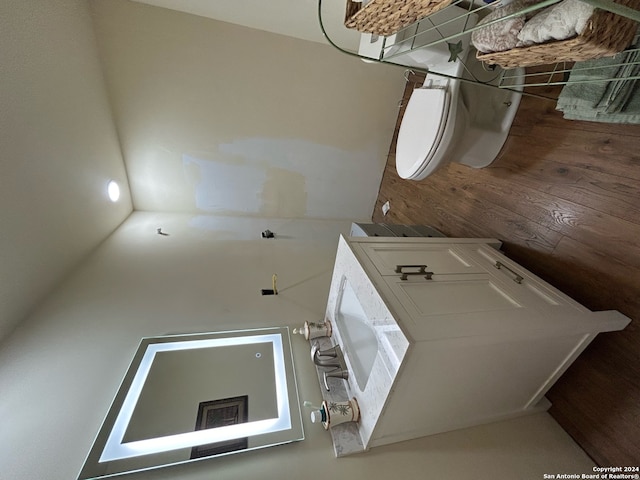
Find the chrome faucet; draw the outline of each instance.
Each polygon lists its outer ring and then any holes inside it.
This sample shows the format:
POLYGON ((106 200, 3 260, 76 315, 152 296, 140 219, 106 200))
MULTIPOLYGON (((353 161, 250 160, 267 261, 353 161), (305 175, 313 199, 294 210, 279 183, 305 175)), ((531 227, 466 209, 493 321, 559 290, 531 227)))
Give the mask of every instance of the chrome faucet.
POLYGON ((311 356, 315 365, 323 367, 333 367, 332 370, 323 372, 324 385, 327 391, 331 391, 328 385, 328 378, 331 377, 347 380, 349 375, 343 353, 339 345, 333 347, 325 350, 320 350, 319 345, 314 344, 311 351, 311 356))
POLYGON ((333 347, 325 350, 320 350, 319 344, 314 344, 311 350, 311 358, 315 365, 325 367, 344 367, 344 357, 339 345, 333 347), (321 357, 329 357, 327 358, 319 358, 321 357))

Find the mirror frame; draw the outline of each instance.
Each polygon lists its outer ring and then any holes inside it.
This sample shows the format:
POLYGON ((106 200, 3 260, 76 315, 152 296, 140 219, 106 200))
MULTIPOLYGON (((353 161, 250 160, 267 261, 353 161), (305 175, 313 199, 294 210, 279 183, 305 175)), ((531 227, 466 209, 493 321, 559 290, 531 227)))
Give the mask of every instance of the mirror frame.
POLYGON ((267 440, 266 444, 218 454, 225 455, 244 452, 304 439, 304 434, 289 331, 288 327, 273 327, 259 329, 146 337, 142 339, 108 412, 78 477, 79 480, 85 480, 103 478, 172 465, 210 459, 218 455, 180 460, 163 460, 163 453, 246 437, 261 436, 267 440), (271 343, 273 350, 276 402, 278 412, 277 417, 215 428, 206 429, 123 443, 124 436, 156 354, 162 352, 181 351, 193 349, 224 347, 271 343))

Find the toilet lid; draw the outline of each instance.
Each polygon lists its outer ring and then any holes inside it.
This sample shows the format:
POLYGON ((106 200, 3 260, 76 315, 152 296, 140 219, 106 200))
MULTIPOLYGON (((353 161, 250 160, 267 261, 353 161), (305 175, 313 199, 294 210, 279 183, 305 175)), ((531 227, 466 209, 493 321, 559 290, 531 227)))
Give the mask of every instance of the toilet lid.
POLYGON ((413 91, 402 120, 398 136, 396 151, 396 167, 400 176, 404 178, 410 178, 423 169, 425 163, 429 161, 438 147, 444 131, 448 117, 450 98, 448 90, 440 88, 420 88, 413 91))

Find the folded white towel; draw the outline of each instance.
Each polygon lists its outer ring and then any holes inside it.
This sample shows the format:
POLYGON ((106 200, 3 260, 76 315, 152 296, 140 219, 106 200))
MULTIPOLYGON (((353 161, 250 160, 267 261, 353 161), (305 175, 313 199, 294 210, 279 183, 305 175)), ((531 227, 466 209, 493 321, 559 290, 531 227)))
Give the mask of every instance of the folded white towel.
POLYGON ((579 0, 564 0, 559 3, 547 8, 533 16, 530 20, 527 21, 517 36, 518 40, 518 46, 528 46, 554 40, 562 40, 570 38, 582 33, 586 26, 587 22, 593 13, 595 7, 579 0))

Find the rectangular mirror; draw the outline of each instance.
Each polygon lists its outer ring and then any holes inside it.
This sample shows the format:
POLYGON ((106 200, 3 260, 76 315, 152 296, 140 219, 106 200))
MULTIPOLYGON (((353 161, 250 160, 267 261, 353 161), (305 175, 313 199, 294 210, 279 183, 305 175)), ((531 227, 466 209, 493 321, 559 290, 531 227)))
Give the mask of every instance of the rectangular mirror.
POLYGON ((79 475, 79 480, 101 478, 241 452, 300 440, 304 438, 299 400, 293 365, 289 331, 286 326, 263 329, 143 338, 79 475))

